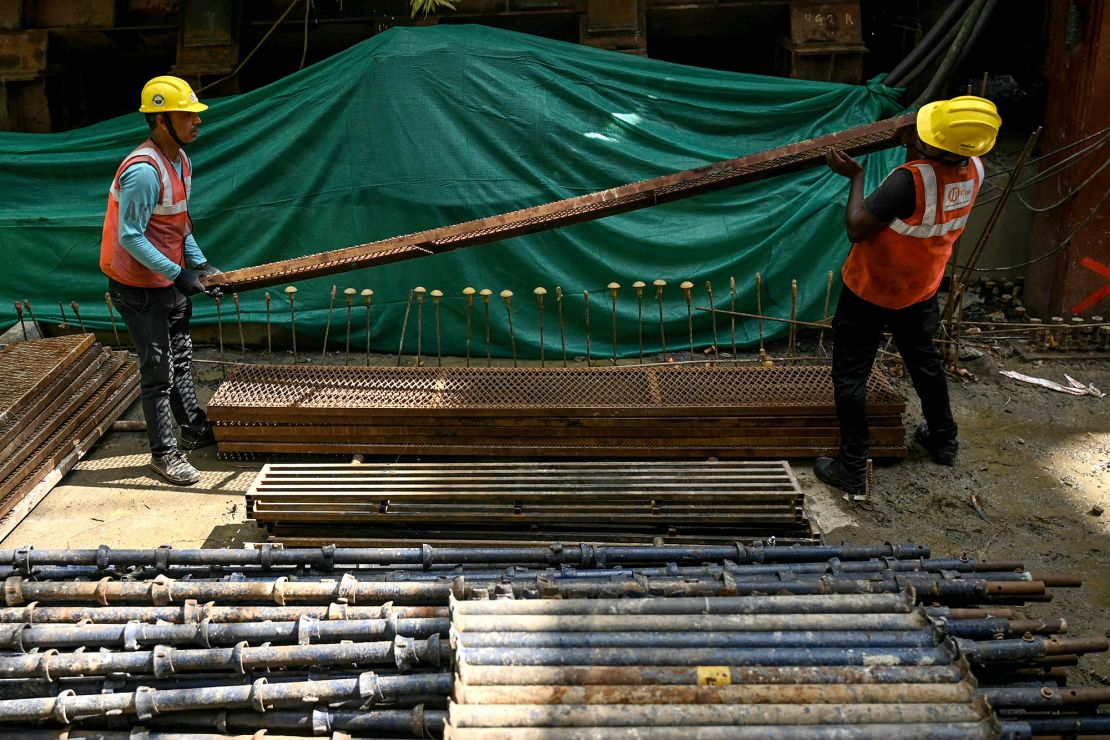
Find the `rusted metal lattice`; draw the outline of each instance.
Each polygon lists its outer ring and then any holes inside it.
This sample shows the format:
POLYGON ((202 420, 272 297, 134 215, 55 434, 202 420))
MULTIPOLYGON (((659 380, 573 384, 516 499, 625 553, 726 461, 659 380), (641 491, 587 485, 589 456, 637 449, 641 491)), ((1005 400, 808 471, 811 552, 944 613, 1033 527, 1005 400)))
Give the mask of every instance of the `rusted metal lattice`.
POLYGON ((105 350, 94 344, 93 334, 82 334, 13 344, 0 353, 0 377, 13 381, 0 388, 5 410, 0 426, 0 516, 11 514, 0 525, 0 536, 5 535, 77 461, 139 395, 137 364, 124 353, 105 350))
MULTIPOLYGON (((828 366, 762 368, 718 365, 709 367, 632 366, 601 368, 338 368, 244 366, 236 369, 215 395, 209 407, 222 453, 512 455, 524 456, 652 458, 657 457, 776 457, 821 455, 836 448, 839 436, 828 366)), ((871 375, 869 410, 875 456, 904 456, 903 403, 879 372, 871 375)))
POLYGON ((831 147, 856 155, 896 146, 900 129, 913 123, 914 115, 907 115, 681 172, 495 216, 350 247, 223 273, 202 278, 203 283, 233 291, 241 291, 354 270, 501 240, 640 209, 795 171, 822 163, 831 147))

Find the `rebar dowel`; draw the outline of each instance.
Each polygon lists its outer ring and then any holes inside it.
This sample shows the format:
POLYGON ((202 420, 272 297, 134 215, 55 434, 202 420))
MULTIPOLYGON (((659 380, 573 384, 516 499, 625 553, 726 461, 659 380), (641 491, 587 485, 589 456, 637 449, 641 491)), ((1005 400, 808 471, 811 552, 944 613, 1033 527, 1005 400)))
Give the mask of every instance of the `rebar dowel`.
MULTIPOLYGON (((719 352, 718 341, 717 316, 715 312, 711 313, 712 325, 713 346, 712 351, 715 359, 719 352)), ((706 291, 707 297, 710 307, 715 307, 711 282, 706 280, 706 291)))
POLYGON ((757 309, 756 313, 759 317, 759 352, 761 356, 765 353, 764 343, 763 316, 761 288, 761 274, 756 271, 755 278, 756 303, 757 309))
POLYGON ((294 286, 287 286, 284 290, 289 299, 291 321, 290 325, 291 335, 291 341, 293 357, 293 364, 296 365, 298 361, 298 357, 296 339, 295 316, 295 296, 298 289, 294 286))
POLYGON ((23 304, 24 309, 28 315, 33 325, 37 326, 37 321, 33 313, 32 305, 28 299, 24 299, 23 304))
MULTIPOLYGON (((14 301, 14 305, 22 331, 23 339, 26 341, 28 337, 24 320, 22 304, 18 301, 14 301)), ((108 293, 105 293, 106 298, 110 301, 110 297, 108 293)), ((114 317, 113 319, 113 326, 114 324, 114 317)), ((117 338, 117 345, 118 343, 118 336, 117 338)))
POLYGON ((433 289, 430 294, 433 300, 436 346, 437 366, 442 367, 441 327, 440 316, 440 300, 443 296, 443 292, 437 289, 433 289))
POLYGON ((83 322, 79 309, 79 304, 75 300, 70 302, 70 306, 74 313, 82 332, 88 332, 83 322))
POLYGON ((589 294, 588 290, 583 290, 584 306, 584 312, 585 334, 586 350, 587 368, 592 366, 590 331, 589 302, 589 294))
POLYGON ((643 281, 634 281, 633 286, 636 293, 637 299, 638 329, 639 355, 639 364, 643 365, 643 350, 644 346, 643 333, 643 291, 646 285, 643 281))
POLYGON ((357 293, 356 289, 348 287, 343 292, 345 297, 346 311, 346 332, 345 345, 344 366, 348 366, 350 359, 350 352, 352 325, 353 298, 357 293))
MULTIPOLYGON (((225 362, 222 320, 222 314, 221 305, 222 301, 221 296, 215 295, 213 299, 215 306, 217 317, 217 331, 219 354, 221 365, 225 362)), ((223 372, 223 366, 220 371, 223 372)))
POLYGON ((565 329, 563 307, 563 294, 560 286, 556 286, 556 295, 557 309, 559 324, 560 338, 563 367, 567 367, 567 357, 565 335, 565 329))
POLYGON ((366 311, 366 367, 370 366, 371 339, 372 333, 371 314, 373 290, 366 288, 359 293, 364 299, 364 303, 366 311))
POLYGON ((541 286, 534 288, 533 292, 537 300, 538 316, 539 347, 541 368, 545 368, 545 350, 544 327, 544 297, 547 289, 541 286))
MULTIPOLYGON (((122 346, 119 336, 113 308, 113 302, 109 292, 105 292, 104 296, 107 306, 117 348, 122 346)), ((22 324, 22 312, 20 312, 21 326, 22 324)), ((26 334, 24 331, 25 337, 26 339, 26 334)))
POLYGON ((264 298, 266 318, 266 328, 267 358, 273 358, 272 345, 271 316, 271 296, 269 291, 265 291, 264 298))
POLYGON ((666 355, 667 351, 666 347, 663 306, 663 292, 666 285, 666 281, 662 279, 655 279, 652 284, 656 287, 656 294, 658 306, 661 344, 661 348, 664 361, 666 361, 666 355))
POLYGON ((423 321, 422 316, 424 301, 424 297, 427 291, 424 287, 419 286, 414 289, 417 305, 417 344, 415 365, 418 367, 422 366, 422 339, 423 321))
POLYGON ((59 328, 64 329, 68 328, 68 325, 62 301, 58 301, 58 303, 60 314, 60 321, 59 328))
POLYGON ((511 290, 505 289, 500 292, 500 296, 503 300, 506 308, 509 332, 511 350, 513 361, 513 368, 517 367, 517 357, 515 347, 515 333, 512 320, 511 299, 513 294, 511 290))
POLYGON ((414 292, 411 288, 408 292, 407 300, 400 334, 400 338, 396 366, 400 367, 402 359, 405 335, 408 321, 414 296, 414 292))
POLYGON ((470 367, 472 332, 472 320, 473 298, 476 292, 474 288, 469 286, 463 289, 463 293, 466 301, 466 345, 465 366, 470 367))
POLYGON ((694 359, 694 335, 692 323, 692 298, 691 293, 693 285, 692 281, 684 281, 679 285, 683 292, 687 307, 688 321, 688 334, 691 359, 694 359))
MULTIPOLYGON (((833 271, 828 271, 827 276, 825 298, 821 323, 829 321, 829 307, 834 276, 833 271)), ((822 328, 819 334, 818 348, 824 354, 823 340, 826 331, 822 328)))
POLYGON ((491 331, 490 310, 489 306, 492 289, 484 288, 479 291, 479 295, 482 297, 483 303, 485 322, 485 342, 487 367, 491 367, 491 331))
POLYGON ((330 327, 332 322, 334 305, 337 293, 337 285, 332 285, 330 291, 329 302, 322 344, 321 359, 326 359, 327 353, 327 345, 330 332, 330 327))
POLYGON ((796 278, 791 280, 791 322, 789 325, 789 354, 794 357, 797 353, 797 349, 796 345, 797 333, 796 329, 797 313, 798 285, 796 278))
POLYGON ((620 288, 619 284, 615 282, 611 282, 607 285, 611 298, 611 320, 612 342, 612 365, 617 366, 617 344, 616 307, 617 295, 620 288))
MULTIPOLYGON (((730 323, 731 345, 733 359, 735 360, 737 355, 736 338, 736 327, 735 316, 730 316, 730 323)), ((730 290, 730 310, 735 314, 736 288, 736 284, 734 276, 730 276, 729 280, 730 290)))

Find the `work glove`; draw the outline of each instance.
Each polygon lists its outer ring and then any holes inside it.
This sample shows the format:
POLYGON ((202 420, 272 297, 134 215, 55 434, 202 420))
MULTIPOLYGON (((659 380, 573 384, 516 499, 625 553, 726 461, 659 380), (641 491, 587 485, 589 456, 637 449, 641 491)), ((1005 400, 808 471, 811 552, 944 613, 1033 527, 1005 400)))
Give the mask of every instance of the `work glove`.
POLYGON ((173 283, 182 294, 186 296, 192 296, 206 291, 205 287, 199 280, 199 274, 197 270, 182 268, 178 276, 174 279, 173 283))
POLYGON ((222 271, 211 265, 208 261, 199 265, 194 268, 202 277, 222 274, 222 271))

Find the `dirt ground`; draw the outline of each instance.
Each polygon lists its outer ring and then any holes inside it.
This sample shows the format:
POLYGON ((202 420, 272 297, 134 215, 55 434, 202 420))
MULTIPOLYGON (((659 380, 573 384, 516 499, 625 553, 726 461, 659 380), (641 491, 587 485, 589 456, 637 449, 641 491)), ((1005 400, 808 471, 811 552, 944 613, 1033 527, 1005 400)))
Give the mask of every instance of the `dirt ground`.
MULTIPOLYGON (((1095 516, 1091 510, 1110 509, 1110 397, 1071 396, 1026 384, 998 375, 1003 368, 1063 382, 1065 373, 1110 392, 1110 355, 1082 361, 1027 362, 990 351, 963 364, 976 379, 951 382, 953 405, 961 431, 960 460, 955 468, 936 467, 922 450, 911 445, 907 460, 875 467, 873 501, 849 504, 813 477, 810 460, 790 460, 806 492, 811 513, 829 542, 911 542, 931 545, 933 555, 1023 561, 1029 570, 1082 575, 1085 584, 1079 589, 1055 588, 1056 600, 1024 609, 1029 616, 1066 616, 1070 634, 1084 636, 1110 635, 1110 513, 1095 516)), ((108 434, 0 545, 91 548, 103 543, 116 547, 232 547, 265 538, 263 532, 245 519, 243 495, 261 464, 218 460, 213 448, 191 454, 204 478, 192 488, 170 488, 144 469, 147 461, 145 434, 116 432, 108 434)), ((1088 655, 1072 673, 1073 685, 1110 684, 1110 654, 1088 655)), ((905 427, 911 431, 920 421, 920 410, 908 379, 891 378, 909 404, 905 427)), ((212 395, 222 375, 213 365, 198 364, 203 402, 212 395)), ((198 359, 216 357, 213 350, 199 350, 198 359)), ((142 418, 137 403, 126 418, 142 418)))

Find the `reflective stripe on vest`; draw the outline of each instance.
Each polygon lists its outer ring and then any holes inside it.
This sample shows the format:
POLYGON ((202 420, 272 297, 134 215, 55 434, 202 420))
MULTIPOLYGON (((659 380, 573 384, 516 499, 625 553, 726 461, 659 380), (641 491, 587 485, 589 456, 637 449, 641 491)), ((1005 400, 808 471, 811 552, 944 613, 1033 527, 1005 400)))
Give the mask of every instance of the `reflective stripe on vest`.
POLYGON ((871 237, 854 245, 841 272, 844 284, 861 298, 885 308, 900 309, 930 298, 939 286, 954 243, 965 227, 984 174, 982 163, 978 158, 970 158, 971 167, 921 161, 901 165, 913 174, 916 203, 913 214, 906 219, 896 218, 871 237))
MULTIPOLYGON (((158 204, 154 206, 153 215, 173 215, 188 212, 188 202, 191 192, 191 165, 183 149, 179 154, 182 161, 182 171, 181 178, 184 187, 185 197, 175 203, 173 199, 174 189, 169 170, 164 161, 164 156, 154 148, 142 146, 135 150, 128 156, 120 170, 121 175, 132 163, 132 159, 148 156, 159 175, 162 195, 158 204)), ((118 204, 119 200, 119 180, 118 175, 113 181, 110 191, 111 196, 118 204)))

